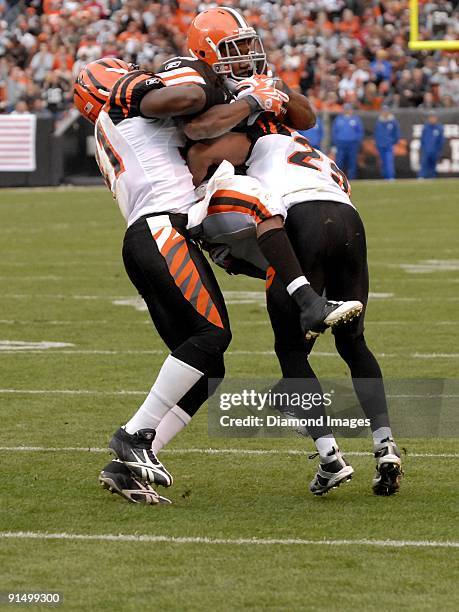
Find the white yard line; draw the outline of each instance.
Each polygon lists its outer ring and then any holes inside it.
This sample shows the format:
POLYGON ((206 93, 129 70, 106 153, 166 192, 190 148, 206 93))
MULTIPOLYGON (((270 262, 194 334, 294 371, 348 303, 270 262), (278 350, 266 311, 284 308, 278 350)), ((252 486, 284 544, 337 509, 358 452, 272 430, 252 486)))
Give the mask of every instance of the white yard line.
MULTIPOLYGON (((55 299, 97 300, 110 301, 122 301, 127 303, 122 305, 133 305, 130 303, 139 299, 135 296, 86 295, 68 294, 53 294, 48 293, 44 294, 30 293, 2 293, 0 298, 11 299, 28 299, 33 300, 38 298, 55 299)), ((442 296, 416 297, 398 297, 388 293, 380 293, 373 296, 370 295, 370 299, 386 299, 391 301, 404 302, 424 302, 428 301, 455 302, 459 301, 459 297, 455 296, 441 297, 442 296)), ((264 292, 257 292, 225 292, 224 296, 231 303, 260 304, 265 302, 265 296, 264 292)))
POLYGON ((295 545, 312 546, 316 545, 327 546, 359 546, 403 548, 407 547, 428 548, 459 548, 459 542, 451 541, 409 540, 374 540, 368 539, 324 540, 313 540, 294 538, 243 538, 233 539, 229 538, 191 537, 181 537, 166 535, 139 535, 117 534, 86 534, 30 532, 20 531, 16 532, 0 532, 0 538, 7 539, 54 540, 124 542, 139 543, 201 544, 214 545, 250 546, 257 545, 271 546, 288 545, 295 545))
MULTIPOLYGON (((64 320, 35 320, 13 319, 0 319, 0 325, 35 325, 72 326, 77 327, 83 325, 113 325, 117 323, 116 319, 106 320, 92 320, 86 319, 64 320)), ((372 326, 378 325, 399 326, 446 326, 459 325, 459 320, 423 321, 408 321, 382 320, 380 321, 367 321, 367 325, 372 326)), ((266 318, 265 320, 241 320, 232 322, 232 327, 240 327, 269 326, 269 322, 266 318)), ((151 320, 139 320, 130 321, 128 325, 152 325, 151 320)))
MULTIPOLYGON (((0 395, 15 394, 46 395, 85 395, 120 396, 139 395, 144 396, 148 394, 150 390, 110 390, 74 389, 24 389, 0 388, 0 395)), ((392 394, 388 393, 386 397, 397 399, 430 399, 435 398, 450 399, 459 398, 458 394, 392 394)), ((353 395, 352 389, 348 389, 349 393, 353 395)))
MULTIPOLYGON (((77 320, 35 320, 13 319, 0 319, 0 325, 25 325, 29 326, 34 325, 60 325, 65 326, 70 325, 76 327, 83 325, 91 325, 95 324, 99 325, 106 324, 116 324, 116 320, 87 320, 83 319, 77 320)), ((138 324, 138 321, 130 321, 128 325, 138 324)), ((142 321, 141 324, 146 324, 147 322, 142 321)))
MULTIPOLYGON (((231 455, 252 456, 275 455, 306 456, 312 452, 310 451, 291 449, 235 449, 190 448, 186 449, 163 449, 160 454, 177 455, 199 454, 204 455, 231 455)), ((55 447, 33 446, 15 446, 10 447, 0 447, 0 451, 9 452, 61 452, 108 453, 108 448, 88 447, 55 447)), ((406 456, 412 458, 459 458, 459 453, 410 453, 406 456)), ((346 456, 373 456, 370 452, 353 451, 345 452, 346 456)))
POLYGON ((144 396, 148 394, 148 391, 124 390, 110 391, 83 389, 51 389, 47 390, 33 389, 22 389, 0 388, 0 394, 21 394, 44 395, 62 394, 65 395, 103 395, 112 396, 135 395, 140 395, 144 396))
POLYGON ((140 355, 163 355, 167 354, 167 351, 158 349, 159 350, 121 350, 99 349, 55 350, 51 349, 41 350, 28 349, 24 351, 5 349, 0 350, 0 355, 7 354, 24 354, 24 353, 36 355, 42 355, 42 356, 50 354, 71 355, 140 355))
POLYGON ((413 358, 424 359, 447 358, 452 358, 456 359, 459 358, 459 353, 415 353, 411 355, 413 358))
MULTIPOLYGON (((367 326, 381 325, 400 326, 432 326, 455 325, 459 325, 459 320, 424 321, 410 320, 412 321, 392 320, 369 320, 365 320, 367 326)), ((269 321, 267 320, 245 320, 233 321, 231 324, 233 328, 239 326, 269 326, 269 321)), ((33 321, 29 323, 34 323, 33 321)))
MULTIPOLYGON (((20 350, 14 349, 4 348, 0 351, 0 355, 5 354, 48 355, 52 354, 69 355, 163 355, 168 352, 160 349, 154 350, 128 350, 106 349, 64 349, 60 350, 48 349, 39 350, 33 349, 20 350)), ((439 358, 446 359, 458 359, 459 353, 377 353, 376 356, 380 358, 400 358, 423 359, 435 359, 439 358)), ((242 356, 246 355, 267 356, 274 356, 275 352, 271 350, 269 351, 231 350, 224 354, 228 356, 242 356)), ((330 352, 312 351, 311 357, 327 357, 338 358, 337 352, 330 352)))

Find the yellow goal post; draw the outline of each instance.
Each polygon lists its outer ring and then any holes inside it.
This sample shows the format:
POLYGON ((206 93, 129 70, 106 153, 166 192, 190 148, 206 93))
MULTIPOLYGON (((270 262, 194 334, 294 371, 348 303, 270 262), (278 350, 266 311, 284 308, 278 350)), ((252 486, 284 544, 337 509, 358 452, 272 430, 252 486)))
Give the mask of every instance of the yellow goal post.
POLYGON ((419 0, 409 0, 410 7, 410 29, 409 48, 413 50, 434 50, 455 51, 459 51, 459 40, 419 40, 419 0))

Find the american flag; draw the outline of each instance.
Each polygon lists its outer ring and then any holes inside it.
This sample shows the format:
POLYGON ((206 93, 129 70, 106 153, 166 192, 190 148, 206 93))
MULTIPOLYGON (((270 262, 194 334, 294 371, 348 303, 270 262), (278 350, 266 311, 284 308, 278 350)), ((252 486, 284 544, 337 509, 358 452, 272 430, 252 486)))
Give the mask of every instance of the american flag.
POLYGON ((35 115, 29 114, 12 114, 10 115, 0 115, 0 172, 31 172, 36 170, 36 153, 35 149, 36 129, 36 119, 35 115))

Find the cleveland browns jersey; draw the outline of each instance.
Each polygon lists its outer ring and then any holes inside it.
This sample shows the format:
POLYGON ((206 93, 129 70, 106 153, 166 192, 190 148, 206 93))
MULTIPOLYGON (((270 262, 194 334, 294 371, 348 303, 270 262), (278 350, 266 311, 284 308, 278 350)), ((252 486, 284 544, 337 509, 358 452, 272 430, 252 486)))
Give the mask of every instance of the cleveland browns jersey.
POLYGON ((200 59, 189 57, 173 57, 162 65, 157 73, 166 86, 177 85, 196 84, 202 87, 206 95, 206 104, 204 108, 200 113, 204 112, 213 105, 230 102, 233 97, 226 86, 223 79, 218 75, 214 71, 210 66, 200 59))
POLYGON ((263 113, 252 126, 248 127, 245 131, 251 143, 251 151, 246 161, 247 175, 258 179, 264 188, 281 196, 286 210, 296 203, 323 200, 341 202, 352 205, 350 198, 350 186, 346 177, 333 161, 320 151, 313 148, 305 137, 284 125, 269 113, 263 113))
POLYGON ((95 125, 96 157, 100 169, 119 206, 128 226, 146 214, 165 212, 186 213, 195 200, 192 178, 181 152, 185 144, 185 135, 173 119, 160 119, 144 117, 140 111, 140 102, 149 91, 163 87, 193 83, 200 85, 205 90, 207 102, 201 113, 214 104, 225 100, 224 96, 215 85, 215 79, 208 73, 204 79, 202 65, 196 70, 187 66, 194 61, 179 57, 179 65, 175 67, 173 61, 166 62, 162 76, 139 70, 132 71, 121 77, 112 88, 110 97, 100 113, 95 125), (182 64, 185 59, 187 65, 182 64))

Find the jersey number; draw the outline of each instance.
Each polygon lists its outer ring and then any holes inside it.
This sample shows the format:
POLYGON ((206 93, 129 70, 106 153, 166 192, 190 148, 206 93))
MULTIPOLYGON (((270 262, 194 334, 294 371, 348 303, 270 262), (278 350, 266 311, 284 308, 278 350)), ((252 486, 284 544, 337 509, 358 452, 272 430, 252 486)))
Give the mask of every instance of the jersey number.
MULTIPOLYGON (((299 136, 295 136, 292 138, 306 150, 304 151, 298 151, 290 155, 288 159, 288 163, 307 168, 321 172, 320 162, 323 160, 321 154, 310 145, 306 138, 299 136)), ((332 161, 330 175, 333 180, 346 194, 350 195, 350 185, 344 173, 332 161)))
POLYGON ((96 136, 98 147, 105 152, 106 158, 110 165, 109 169, 106 165, 98 152, 96 146, 96 159, 106 183, 111 190, 113 190, 114 179, 117 179, 120 174, 125 170, 124 165, 122 160, 110 143, 101 125, 97 123, 96 128, 96 136))
POLYGON ((294 141, 303 146, 306 152, 298 151, 290 155, 288 159, 288 163, 320 171, 320 167, 311 162, 311 160, 322 160, 320 153, 310 146, 309 142, 303 137, 297 136, 293 137, 294 141))

